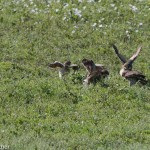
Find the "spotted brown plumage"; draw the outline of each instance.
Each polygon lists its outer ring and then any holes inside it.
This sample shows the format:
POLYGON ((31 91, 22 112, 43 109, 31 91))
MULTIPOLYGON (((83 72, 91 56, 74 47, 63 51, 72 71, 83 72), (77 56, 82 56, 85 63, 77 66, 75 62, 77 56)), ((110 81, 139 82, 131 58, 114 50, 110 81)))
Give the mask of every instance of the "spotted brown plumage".
POLYGON ((92 61, 94 60, 83 59, 82 62, 82 63, 85 68, 87 72, 86 78, 85 79, 83 83, 85 85, 89 85, 91 83, 95 83, 102 78, 104 78, 109 75, 109 72, 105 69, 104 65, 100 64, 96 64, 92 61))
POLYGON ((142 48, 142 46, 139 46, 136 52, 136 53, 133 54, 132 57, 130 57, 127 61, 124 56, 120 54, 116 46, 114 45, 112 45, 114 49, 116 54, 121 61, 122 63, 122 67, 120 71, 120 75, 126 79, 130 81, 129 82, 130 86, 135 84, 135 83, 139 82, 144 85, 145 83, 146 85, 147 81, 145 75, 144 76, 141 72, 135 71, 133 71, 132 68, 133 63, 136 59, 140 52, 142 48))
POLYGON ((50 62, 49 67, 54 68, 58 68, 59 76, 61 78, 66 74, 70 72, 70 68, 73 69, 74 73, 79 69, 79 66, 75 64, 71 64, 71 62, 69 61, 64 62, 66 63, 60 63, 62 62, 55 61, 54 63, 51 63, 50 62))

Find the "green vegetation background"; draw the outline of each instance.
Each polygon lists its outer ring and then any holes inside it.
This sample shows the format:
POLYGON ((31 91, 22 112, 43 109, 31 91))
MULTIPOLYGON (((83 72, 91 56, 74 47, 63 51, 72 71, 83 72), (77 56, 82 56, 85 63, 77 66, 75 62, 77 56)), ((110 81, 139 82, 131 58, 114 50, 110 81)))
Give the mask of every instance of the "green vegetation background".
POLYGON ((60 1, 40 0, 1 0, 0 3, 0 105, 0 145, 9 145, 11 150, 30 150, 69 149, 111 149, 124 150, 122 149, 146 150, 150 149, 150 91, 149 84, 143 88, 138 85, 129 88, 128 82, 122 79, 119 75, 120 62, 114 53, 111 44, 115 43, 121 52, 128 58, 134 53, 139 45, 143 46, 142 50, 134 65, 134 69, 141 71, 150 79, 150 2, 147 0, 87 0, 64 0, 60 1), (48 63, 58 60, 62 62, 69 60, 80 65, 83 58, 93 59, 97 63, 102 63, 110 70, 110 77, 104 81, 107 86, 102 83, 98 83, 95 87, 91 85, 88 89, 83 88, 82 81, 85 76, 85 69, 81 67, 79 73, 75 75, 66 76, 65 80, 59 80, 57 70, 48 68, 48 63))

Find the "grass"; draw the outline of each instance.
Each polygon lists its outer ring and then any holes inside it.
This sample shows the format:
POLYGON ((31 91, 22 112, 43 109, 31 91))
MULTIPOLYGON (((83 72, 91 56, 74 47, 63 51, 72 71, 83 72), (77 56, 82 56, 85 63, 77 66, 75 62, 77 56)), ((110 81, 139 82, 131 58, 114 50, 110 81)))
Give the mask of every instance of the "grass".
POLYGON ((133 68, 142 72, 150 79, 150 71, 149 46, 150 36, 149 25, 150 3, 145 0, 130 0, 118 1, 112 0, 108 1, 102 0, 90 2, 91 1, 51 1, 37 0, 33 1, 21 0, 1 0, 0 11, 0 39, 1 43, 0 48, 0 116, 0 145, 7 145, 12 149, 18 150, 63 149, 87 149, 110 150, 114 149, 123 150, 131 149, 138 150, 146 150, 150 149, 150 117, 150 98, 149 85, 142 87, 138 84, 129 88, 128 82, 122 79, 119 75, 120 62, 114 53, 111 44, 115 43, 121 52, 128 58, 133 54, 139 45, 144 46, 133 68), (104 80, 106 87, 101 82, 95 85, 91 85, 88 89, 83 88, 82 81, 85 76, 85 69, 81 67, 79 73, 75 75, 70 74, 63 80, 59 80, 57 70, 48 69, 48 63, 58 60, 62 62, 69 60, 80 65, 83 58, 93 59, 97 63, 102 63, 109 69, 110 73, 109 78, 104 80))

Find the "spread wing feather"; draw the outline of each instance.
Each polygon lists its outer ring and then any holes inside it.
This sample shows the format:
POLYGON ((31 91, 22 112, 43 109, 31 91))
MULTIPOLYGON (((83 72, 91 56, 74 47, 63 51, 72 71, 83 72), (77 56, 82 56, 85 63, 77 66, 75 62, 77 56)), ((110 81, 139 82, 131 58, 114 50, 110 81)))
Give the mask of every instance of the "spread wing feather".
POLYGON ((123 65, 128 68, 131 66, 132 66, 133 63, 136 59, 140 52, 142 48, 142 46, 140 46, 140 48, 139 46, 136 52, 137 53, 134 53, 130 59, 123 65))
POLYGON ((125 62, 126 64, 126 60, 124 56, 120 54, 117 47, 113 44, 114 45, 112 45, 114 49, 116 54, 124 65, 125 62))
POLYGON ((125 76, 127 78, 133 78, 131 77, 136 78, 145 78, 145 74, 144 76, 141 72, 135 71, 130 71, 126 73, 125 76))
POLYGON ((57 61, 53 62, 55 63, 51 63, 50 62, 49 67, 54 68, 58 68, 56 67, 62 68, 65 66, 61 63, 57 61))

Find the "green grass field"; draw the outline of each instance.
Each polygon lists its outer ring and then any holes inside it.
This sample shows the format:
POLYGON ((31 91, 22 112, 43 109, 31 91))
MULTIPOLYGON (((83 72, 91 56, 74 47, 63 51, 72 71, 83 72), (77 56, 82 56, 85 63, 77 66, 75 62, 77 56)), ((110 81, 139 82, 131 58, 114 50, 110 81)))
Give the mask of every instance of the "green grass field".
POLYGON ((1 0, 0 3, 0 108, 0 145, 6 145, 12 150, 116 150, 150 150, 150 84, 142 87, 137 84, 131 87, 127 81, 120 77, 119 72, 121 63, 115 54, 112 47, 112 43, 116 44, 120 51, 128 58, 134 53, 139 45, 143 46, 142 50, 134 65, 134 69, 142 72, 150 79, 150 0, 64 0, 1 0), (84 88, 81 81, 85 78, 86 72, 81 63, 83 58, 93 59, 97 63, 103 63, 110 72, 109 77, 100 83, 84 88), (67 60, 82 66, 76 76, 71 73, 62 80, 59 79, 57 70, 48 68, 48 64, 57 60, 63 62, 67 60), (108 85, 104 86, 103 82, 108 85))

